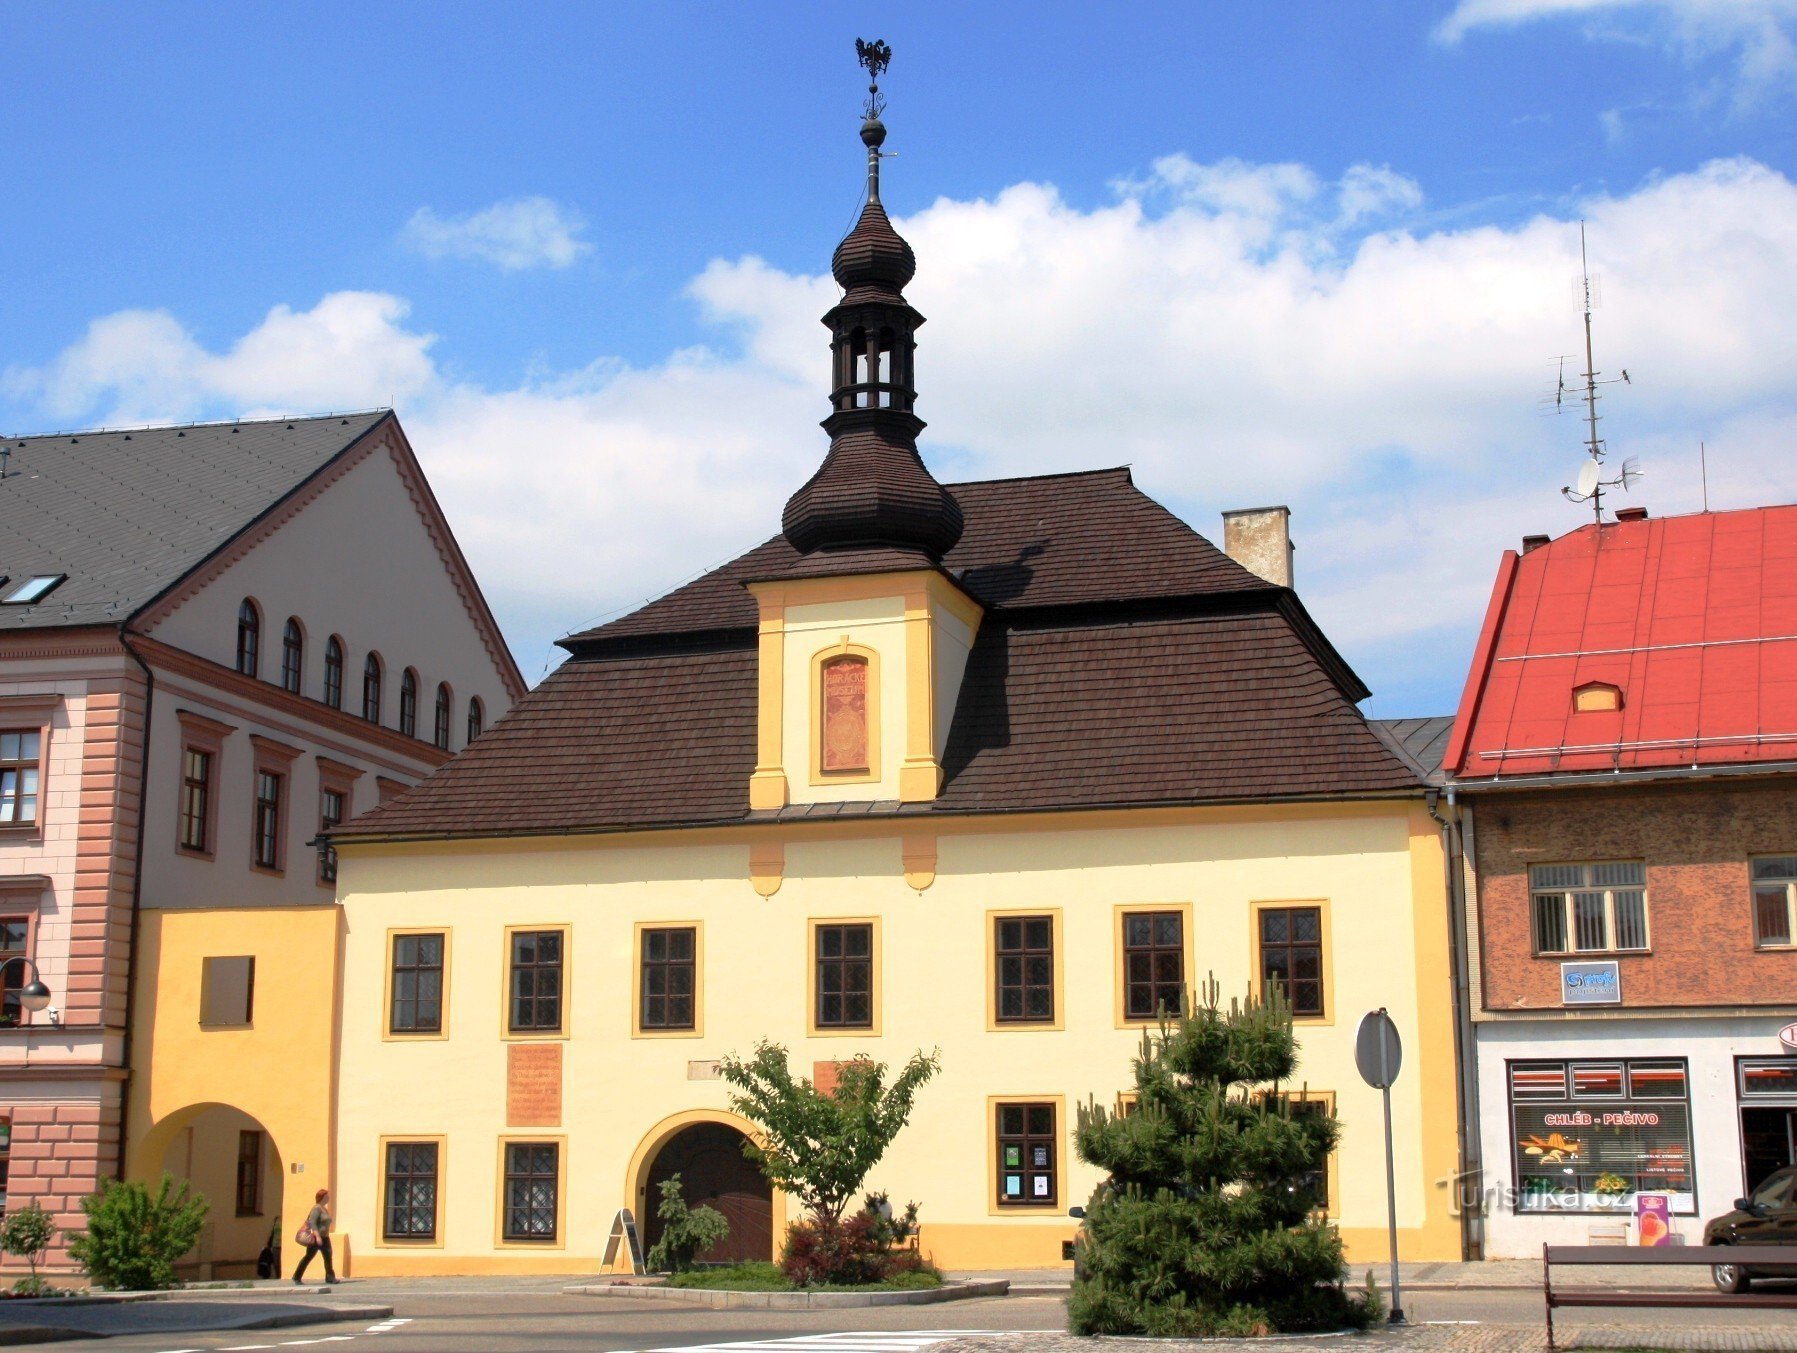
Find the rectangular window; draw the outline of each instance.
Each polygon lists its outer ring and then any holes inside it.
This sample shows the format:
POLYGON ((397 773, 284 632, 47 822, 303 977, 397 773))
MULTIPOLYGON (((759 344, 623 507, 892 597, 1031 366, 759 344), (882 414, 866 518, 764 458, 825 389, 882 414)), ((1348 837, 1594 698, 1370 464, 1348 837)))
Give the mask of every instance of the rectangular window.
POLYGON ((445 939, 442 933, 394 935, 392 940, 390 1013, 389 1032, 393 1034, 439 1034, 442 1029, 442 1009, 445 939))
MULTIPOLYGON (((1327 1159, 1314 1170, 1303 1175, 1297 1187, 1308 1198, 1311 1212, 1326 1215, 1329 1211, 1329 1163, 1327 1159)), ((1290 1115, 1295 1119, 1305 1116, 1328 1117, 1332 1111, 1329 1097, 1310 1092, 1301 1095, 1285 1094, 1281 1096, 1290 1115)))
POLYGON ((815 929, 816 1000, 815 1023, 818 1028, 861 1029, 873 1027, 873 926, 869 923, 816 925, 815 929))
POLYGON ((4 1216, 6 1209, 10 1163, 11 1122, 9 1117, 0 1117, 0 1216, 4 1216))
POLYGON ((208 852, 210 848, 208 818, 211 783, 212 753, 189 747, 182 751, 182 779, 179 812, 179 842, 182 847, 199 852, 208 852))
POLYGON ((1055 1016, 1053 917, 1045 915, 1022 917, 1004 916, 994 920, 995 990, 995 1019, 1001 1023, 1053 1023, 1055 1016))
POLYGON ((1150 1020, 1158 1018, 1162 1010, 1175 1014, 1182 1008, 1185 988, 1185 954, 1182 913, 1176 911, 1127 913, 1123 917, 1125 1017, 1132 1020, 1150 1020))
POLYGON ((236 1214, 240 1217, 260 1215, 262 1210, 263 1155, 264 1133, 256 1130, 242 1130, 239 1134, 236 1181, 236 1214))
POLYGON ((436 1237, 440 1147, 437 1142, 388 1142, 385 1147, 383 1217, 383 1238, 389 1240, 430 1240, 436 1237))
POLYGON ((640 1027, 645 1030, 692 1030, 696 1027, 697 951, 696 929, 690 927, 645 928, 641 933, 641 996, 640 1027))
POLYGON ((1589 1062, 1509 1062, 1517 1192, 1515 1208, 1520 1213, 1589 1213, 1633 1215, 1637 1193, 1667 1193, 1674 1213, 1696 1213, 1687 1063, 1674 1059, 1607 1059, 1589 1062))
POLYGON ((256 793, 253 818, 254 840, 253 863, 260 868, 274 870, 281 868, 281 810, 284 775, 259 769, 256 774, 256 793))
POLYGON ((1530 869, 1534 948, 1537 955, 1646 950, 1648 943, 1644 864, 1637 862, 1535 866, 1530 869))
POLYGON ((1053 1206, 1057 1205, 1056 1166, 1057 1139, 1056 1106, 1052 1103, 1001 1103, 996 1110, 998 1177, 997 1203, 1002 1206, 1053 1206))
POLYGON ((560 930, 520 931, 511 933, 509 1027, 511 1033, 560 1032, 562 1027, 563 964, 564 934, 560 930))
POLYGON ((1267 907, 1259 910, 1259 968, 1263 993, 1277 985, 1283 992, 1295 1017, 1323 1017, 1325 1010, 1322 958, 1322 913, 1320 907, 1267 907))
POLYGON ((1790 947, 1797 932, 1797 855, 1757 859, 1752 862, 1754 929, 1756 948, 1790 947))
MULTIPOLYGON (((320 813, 319 830, 322 835, 343 822, 346 808, 345 795, 341 790, 323 789, 320 793, 320 813)), ((337 876, 337 858, 335 848, 326 843, 319 852, 319 882, 328 884, 335 883, 337 876)))
POLYGON ((242 1027, 252 1024, 255 960, 253 956, 203 957, 200 1023, 208 1027, 242 1027))
POLYGON ((42 735, 40 730, 0 730, 0 824, 27 824, 36 822, 38 817, 40 763, 42 735))
POLYGON ((28 958, 30 927, 26 917, 0 918, 0 962, 6 965, 0 973, 0 1027, 10 1028, 20 1026, 23 1017, 20 993, 26 980, 27 964, 10 960, 28 958))
POLYGON ((555 1143, 508 1143, 505 1148, 503 1238, 508 1241, 554 1242, 557 1237, 559 1149, 555 1143))

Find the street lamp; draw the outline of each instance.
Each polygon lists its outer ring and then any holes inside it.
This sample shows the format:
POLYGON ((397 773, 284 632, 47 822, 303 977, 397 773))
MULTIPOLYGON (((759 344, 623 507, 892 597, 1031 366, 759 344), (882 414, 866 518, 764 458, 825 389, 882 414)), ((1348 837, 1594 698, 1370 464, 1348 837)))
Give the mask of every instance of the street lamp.
POLYGON ((4 989, 6 973, 14 963, 23 963, 28 970, 31 979, 19 992, 20 1003, 25 1010, 32 1013, 43 1012, 51 1003, 51 992, 41 979, 41 975, 35 963, 25 955, 15 955, 0 963, 0 990, 4 989))

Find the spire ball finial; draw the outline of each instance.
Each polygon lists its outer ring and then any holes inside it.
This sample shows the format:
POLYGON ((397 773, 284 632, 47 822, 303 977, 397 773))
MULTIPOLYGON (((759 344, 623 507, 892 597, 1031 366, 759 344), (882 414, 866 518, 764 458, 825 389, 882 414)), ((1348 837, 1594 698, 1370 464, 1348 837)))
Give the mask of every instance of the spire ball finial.
POLYGON ((870 120, 877 120, 885 105, 878 91, 878 79, 889 67, 893 49, 882 39, 867 40, 857 39, 855 43, 859 64, 869 72, 870 78, 869 92, 865 107, 866 117, 870 120))

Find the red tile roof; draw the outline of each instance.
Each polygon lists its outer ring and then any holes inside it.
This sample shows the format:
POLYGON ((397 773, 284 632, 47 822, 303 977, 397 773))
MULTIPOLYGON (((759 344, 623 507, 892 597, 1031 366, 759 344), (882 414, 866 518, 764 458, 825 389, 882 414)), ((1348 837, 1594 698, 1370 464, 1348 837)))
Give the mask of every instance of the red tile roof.
POLYGON ((1589 525, 1522 555, 1504 554, 1445 762, 1458 779, 1585 771, 1716 766, 1797 759, 1797 505, 1589 525), (1592 683, 1620 688, 1621 709, 1575 711, 1574 690, 1592 683))

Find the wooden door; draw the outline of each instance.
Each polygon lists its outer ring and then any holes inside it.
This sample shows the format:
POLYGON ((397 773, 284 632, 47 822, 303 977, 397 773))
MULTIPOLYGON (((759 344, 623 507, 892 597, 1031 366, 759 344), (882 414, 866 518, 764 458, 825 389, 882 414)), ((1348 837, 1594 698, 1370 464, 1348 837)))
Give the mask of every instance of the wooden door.
POLYGON ((659 1184, 676 1174, 681 1176, 682 1196, 689 1207, 708 1205, 722 1213, 731 1226, 726 1239, 698 1258, 705 1263, 735 1263, 770 1259, 773 1245, 771 1186, 756 1164, 743 1155, 744 1135, 726 1125, 707 1123, 684 1128, 661 1149, 649 1172, 643 1231, 646 1246, 653 1246, 661 1236, 662 1224, 656 1213, 661 1197, 659 1184))

